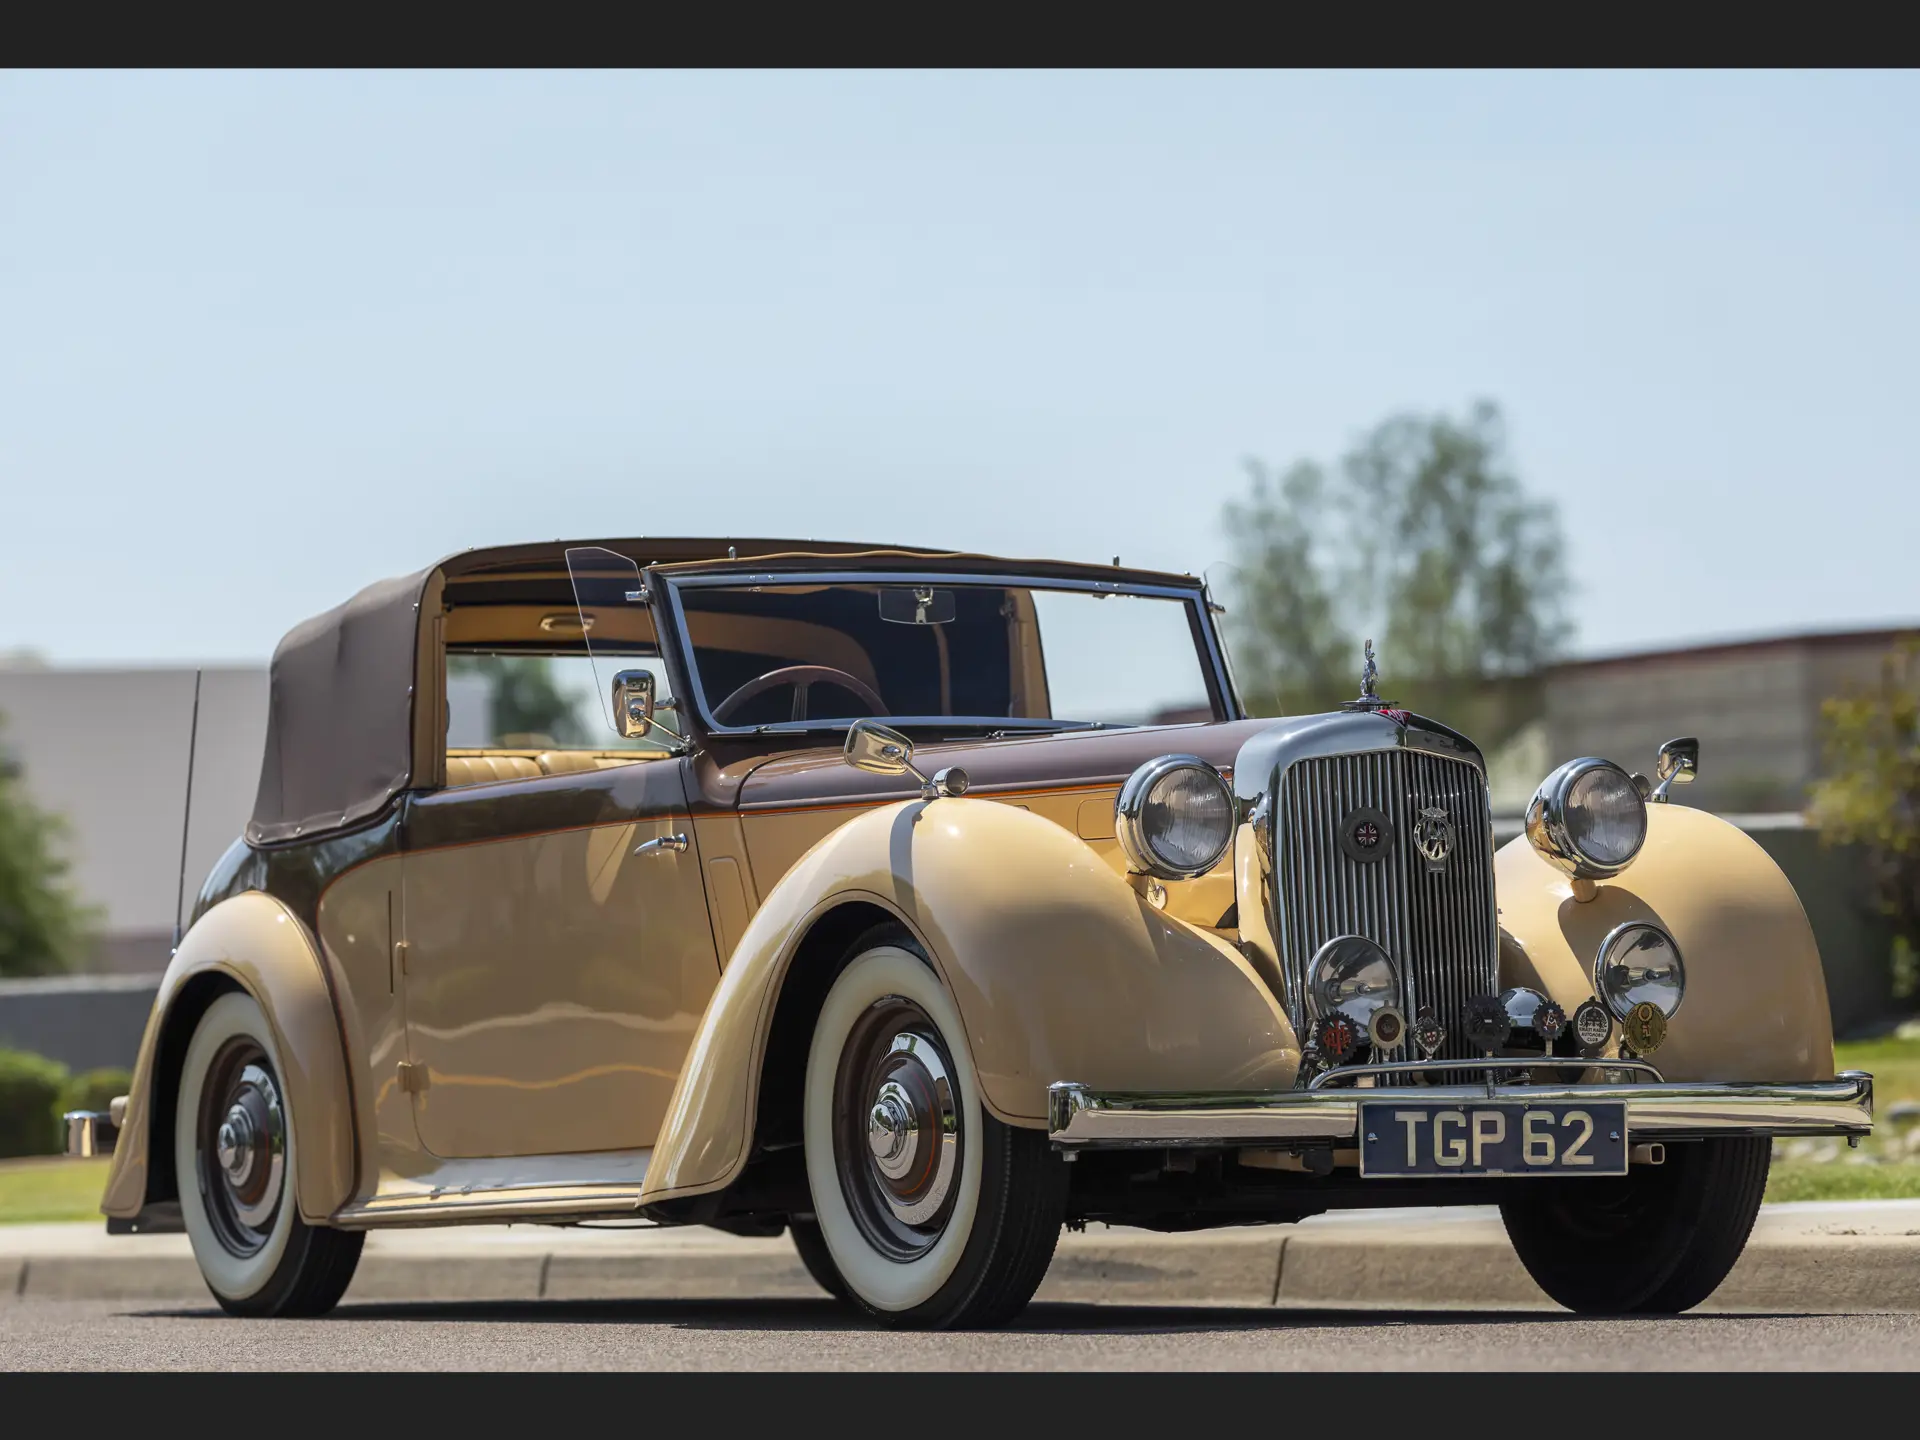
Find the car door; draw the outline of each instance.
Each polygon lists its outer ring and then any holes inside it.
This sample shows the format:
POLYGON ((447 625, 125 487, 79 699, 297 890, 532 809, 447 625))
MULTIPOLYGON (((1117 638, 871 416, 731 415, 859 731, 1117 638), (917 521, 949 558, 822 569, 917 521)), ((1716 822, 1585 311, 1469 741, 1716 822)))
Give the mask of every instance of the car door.
POLYGON ((567 752, 516 755, 498 752, 451 762, 449 788, 414 798, 407 817, 403 869, 408 1076, 420 1140, 430 1153, 447 1158, 535 1155, 643 1148, 652 1145, 719 966, 705 902, 681 759, 567 752), (685 836, 683 847, 643 843, 685 836))

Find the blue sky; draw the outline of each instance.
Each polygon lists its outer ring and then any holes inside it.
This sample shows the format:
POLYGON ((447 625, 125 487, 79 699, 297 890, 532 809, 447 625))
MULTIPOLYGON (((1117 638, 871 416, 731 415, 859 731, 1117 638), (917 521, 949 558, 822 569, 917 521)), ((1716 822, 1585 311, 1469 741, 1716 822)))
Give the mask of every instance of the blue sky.
POLYGON ((1388 411, 1502 403, 1522 479, 1559 503, 1569 536, 1582 653, 1788 628, 1919 620, 1920 434, 1912 424, 1920 314, 1920 79, 1910 74, 0 74, 0 650, 28 645, 61 662, 261 659, 290 625, 367 583, 468 545, 563 536, 734 533, 888 540, 1202 570, 1228 553, 1219 511, 1245 488, 1242 458, 1330 457, 1388 411))

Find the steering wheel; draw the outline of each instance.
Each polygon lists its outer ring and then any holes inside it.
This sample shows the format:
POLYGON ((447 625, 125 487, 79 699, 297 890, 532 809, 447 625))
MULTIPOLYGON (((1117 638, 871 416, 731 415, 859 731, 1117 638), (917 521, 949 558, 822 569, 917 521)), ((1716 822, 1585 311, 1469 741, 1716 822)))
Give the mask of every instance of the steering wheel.
POLYGON ((797 721, 808 719, 808 690, 813 684, 830 683, 851 692, 868 707, 870 717, 886 714, 886 704, 875 691, 858 678, 836 667, 815 665, 793 665, 769 671, 742 685, 715 706, 712 716, 716 722, 726 723, 730 715, 748 701, 780 685, 793 685, 794 690, 790 719, 797 721))

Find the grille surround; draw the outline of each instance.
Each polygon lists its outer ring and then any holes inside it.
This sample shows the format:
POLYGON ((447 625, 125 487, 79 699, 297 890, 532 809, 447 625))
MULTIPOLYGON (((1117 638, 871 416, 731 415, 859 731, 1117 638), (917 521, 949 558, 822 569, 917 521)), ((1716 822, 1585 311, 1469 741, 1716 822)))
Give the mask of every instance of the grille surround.
POLYGON ((1477 1058, 1462 1034, 1465 1001, 1497 990, 1498 929, 1493 880, 1493 843, 1490 801, 1483 768, 1473 759, 1399 747, 1295 758, 1276 778, 1271 817, 1270 923, 1286 988, 1285 1003, 1303 1041, 1312 1017, 1305 968, 1323 944, 1343 934, 1363 935, 1384 947, 1399 966, 1408 1020, 1429 1004, 1448 1033, 1439 1058, 1477 1058), (1342 821, 1363 808, 1384 812, 1391 822, 1391 840, 1381 859, 1358 861, 1341 844, 1342 821), (1418 855, 1411 840, 1419 807, 1443 807, 1453 827, 1453 843, 1444 867, 1435 871, 1418 855))

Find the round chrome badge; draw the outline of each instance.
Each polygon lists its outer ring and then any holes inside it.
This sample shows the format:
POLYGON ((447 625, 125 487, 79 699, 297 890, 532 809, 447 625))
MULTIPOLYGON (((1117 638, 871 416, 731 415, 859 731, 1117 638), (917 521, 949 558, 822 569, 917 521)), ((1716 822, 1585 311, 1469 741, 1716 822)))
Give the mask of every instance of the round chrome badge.
POLYGON ((1379 860, 1391 850, 1393 841, 1393 825, 1384 811, 1369 807, 1361 807, 1350 812, 1340 823, 1338 842, 1342 850, 1349 858, 1367 864, 1379 860))
POLYGON ((1611 1036, 1613 1023, 1610 1014, 1598 1000, 1590 998, 1579 1005, 1573 1015, 1571 1024, 1582 1058, 1593 1059, 1600 1055, 1611 1036))

